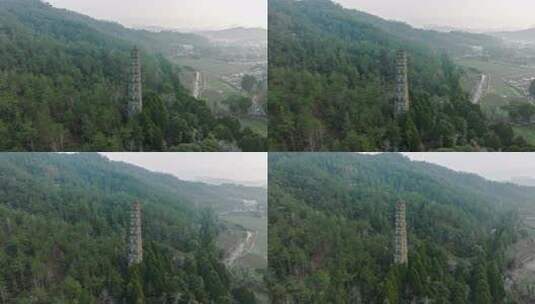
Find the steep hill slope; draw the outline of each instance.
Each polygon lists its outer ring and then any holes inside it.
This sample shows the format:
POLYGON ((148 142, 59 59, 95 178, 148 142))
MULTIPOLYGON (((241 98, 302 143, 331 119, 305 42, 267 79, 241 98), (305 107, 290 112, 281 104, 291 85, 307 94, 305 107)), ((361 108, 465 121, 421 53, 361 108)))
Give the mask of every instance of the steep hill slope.
POLYGON ((112 162, 96 154, 78 154, 74 155, 56 154, 2 153, 0 159, 0 300, 7 303, 23 303, 29 301, 45 303, 102 303, 109 301, 135 303, 141 298, 147 303, 188 303, 192 301, 225 303, 233 299, 241 303, 243 296, 253 294, 243 284, 239 285, 223 265, 221 252, 215 247, 215 240, 221 225, 215 214, 207 209, 202 208, 204 201, 189 200, 181 197, 209 198, 215 194, 240 196, 245 190, 219 190, 215 187, 192 184, 188 189, 186 183, 175 180, 175 187, 172 187, 171 177, 121 163, 112 162), (126 240, 128 231, 130 207, 135 200, 141 202, 143 209, 144 262, 138 267, 127 267, 127 255, 126 240), (157 186, 166 179, 165 185, 157 186))
POLYGON ((2 0, 0 6, 0 149, 7 150, 60 151, 169 150, 219 150, 232 149, 257 150, 262 149, 262 140, 247 129, 242 130, 238 121, 231 118, 216 119, 204 102, 193 99, 180 83, 178 68, 156 52, 165 53, 176 44, 194 41, 200 45, 208 43, 203 37, 169 32, 157 33, 127 29, 117 24, 95 20, 79 14, 54 8, 38 0, 2 0), (142 47, 142 79, 144 95, 144 111, 132 119, 126 118, 127 84, 130 63, 129 54, 134 45, 142 47))
POLYGON ((475 175, 458 173, 432 164, 413 162, 398 154, 367 155, 334 153, 296 154, 270 153, 269 224, 270 288, 275 303, 386 303, 410 303, 428 300, 441 303, 501 303, 505 298, 504 281, 506 265, 505 250, 518 239, 520 221, 516 209, 534 202, 535 189, 491 182, 475 175), (399 199, 406 201, 409 250, 409 264, 405 266, 393 266, 394 206, 399 199))

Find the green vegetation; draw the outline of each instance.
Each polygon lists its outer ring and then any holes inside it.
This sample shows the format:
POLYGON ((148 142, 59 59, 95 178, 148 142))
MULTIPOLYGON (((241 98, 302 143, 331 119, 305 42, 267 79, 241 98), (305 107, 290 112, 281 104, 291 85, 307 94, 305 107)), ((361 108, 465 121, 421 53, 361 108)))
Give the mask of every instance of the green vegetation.
POLYGON ((533 204, 534 189, 487 181, 475 175, 458 173, 432 164, 412 161, 398 154, 367 155, 344 153, 269 153, 269 253, 270 257, 268 283, 274 303, 461 303, 509 303, 503 284, 506 266, 505 250, 519 239, 519 217, 515 209, 519 206, 533 204), (400 198, 407 203, 409 263, 405 265, 393 265, 394 205, 400 198))
POLYGON ((241 84, 242 89, 249 93, 249 94, 253 92, 253 91, 257 85, 258 82, 254 76, 246 74, 242 79, 241 84))
MULTIPOLYGON (((127 164, 111 162, 96 154, 67 155, 63 154, 2 153, 0 160, 0 303, 104 303, 108 301, 134 303, 254 303, 254 299, 240 301, 251 292, 245 285, 239 284, 220 261, 221 253, 215 246, 215 238, 219 231, 219 222, 210 208, 192 209, 193 202, 182 198, 183 196, 203 198, 208 202, 231 193, 236 197, 242 192, 255 190, 191 183, 179 181, 171 176, 153 173, 127 164), (139 200, 143 206, 144 259, 141 265, 128 268, 126 240, 128 230, 130 205, 139 200)), ((211 205, 200 200, 199 207, 211 205)))
POLYGON ((526 125, 524 126, 513 126, 513 127, 515 134, 517 134, 521 136, 526 140, 529 145, 535 145, 535 126, 526 125))
POLYGON ((514 97, 521 97, 518 91, 509 85, 506 80, 513 78, 519 78, 524 75, 533 75, 535 72, 533 69, 512 64, 508 62, 493 61, 474 58, 463 58, 461 59, 456 59, 455 62, 464 67, 476 69, 476 70, 481 72, 490 76, 490 92, 501 96, 514 97))
POLYGON ((250 98, 243 96, 237 95, 233 95, 226 99, 221 102, 225 105, 228 106, 231 112, 235 115, 245 115, 250 107, 251 107, 251 102, 250 98))
POLYGON ((505 150, 529 149, 530 147, 506 144, 506 142, 520 143, 524 141, 513 137, 497 143, 497 135, 477 105, 471 104, 469 96, 461 87, 462 70, 445 55, 436 55, 444 49, 458 55, 467 53, 470 45, 485 45, 496 53, 502 52, 496 39, 488 36, 459 33, 441 33, 416 29, 404 24, 388 21, 357 11, 344 9, 328 0, 275 0, 270 2, 269 78, 270 150, 301 151, 335 150, 339 151, 442 150, 477 150, 483 148, 505 150), (395 52, 401 49, 406 50, 409 57, 409 74, 411 110, 405 117, 393 119, 393 100, 395 77, 395 52))
POLYGON ((264 118, 240 117, 240 121, 243 127, 247 127, 264 137, 267 137, 268 133, 268 129, 266 121, 266 119, 264 118))
POLYGON ((236 146, 244 150, 264 150, 263 138, 248 129, 242 129, 237 119, 214 117, 204 102, 192 98, 179 82, 179 69, 161 55, 155 55, 152 48, 164 47, 164 42, 196 40, 201 44, 203 39, 179 34, 129 30, 116 24, 94 20, 68 11, 56 9, 38 0, 6 0, 0 2, 0 101, 0 149, 22 151, 118 151, 131 150, 160 151, 164 150, 179 151, 209 151, 222 150, 229 146, 236 146), (126 83, 129 66, 129 53, 134 44, 143 47, 142 66, 144 98, 144 108, 142 113, 130 120, 126 116, 126 83), (217 136, 222 128, 228 137, 222 138, 217 136))

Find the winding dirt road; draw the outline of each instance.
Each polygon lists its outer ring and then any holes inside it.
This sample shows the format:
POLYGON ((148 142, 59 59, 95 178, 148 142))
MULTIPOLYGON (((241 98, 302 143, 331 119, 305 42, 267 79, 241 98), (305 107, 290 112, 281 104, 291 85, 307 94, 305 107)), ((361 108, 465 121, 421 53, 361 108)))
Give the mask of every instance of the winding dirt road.
POLYGON ((476 89, 472 98, 472 103, 474 104, 478 104, 480 101, 484 92, 484 88, 485 86, 488 82, 488 76, 485 74, 481 74, 481 78, 479 83, 476 89))
POLYGON ((254 247, 256 243, 256 239, 257 233, 256 231, 246 231, 246 237, 240 241, 238 245, 233 248, 228 255, 224 260, 224 264, 228 267, 232 267, 239 258, 243 257, 249 253, 254 247))
POLYGON ((202 93, 202 76, 201 72, 197 71, 195 73, 195 78, 193 90, 192 94, 194 98, 198 99, 201 97, 202 93))

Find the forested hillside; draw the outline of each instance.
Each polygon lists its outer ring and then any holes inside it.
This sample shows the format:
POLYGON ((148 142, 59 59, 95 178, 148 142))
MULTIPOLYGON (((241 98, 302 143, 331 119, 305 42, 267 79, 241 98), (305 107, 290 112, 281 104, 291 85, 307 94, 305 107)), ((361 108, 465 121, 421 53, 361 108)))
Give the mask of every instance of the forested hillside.
POLYGON ((451 61, 445 51, 451 54, 463 54, 475 46, 485 46, 497 53, 502 51, 498 41, 488 36, 463 33, 444 33, 414 29, 408 25, 384 20, 358 11, 345 9, 329 0, 271 0, 269 15, 269 80, 270 150, 308 151, 329 150, 347 151, 452 150, 511 150, 528 149, 524 139, 515 136, 510 126, 502 124, 491 125, 483 115, 478 105, 472 104, 467 93, 461 88, 460 81, 463 71, 451 61), (396 69, 395 54, 402 49, 408 54, 411 109, 407 115, 394 119, 393 108, 396 69))
MULTIPOLYGON (((96 154, 80 154, 74 155, 52 154, 4 153, 0 157, 0 303, 123 303, 227 303, 255 303, 253 293, 244 285, 238 285, 221 261, 221 253, 215 246, 215 238, 221 227, 213 212, 200 202, 177 198, 177 190, 170 189, 171 177, 154 173, 129 165, 112 162, 96 154), (127 240, 130 207, 135 200, 141 202, 143 209, 144 260, 140 266, 127 267, 127 240), (166 185, 158 186, 164 180, 166 185)), ((207 190, 217 192, 217 187, 195 185, 186 191, 185 183, 174 179, 183 196, 200 196, 207 190)), ((234 196, 239 197, 241 191, 235 191, 234 196)))
POLYGON ((509 303, 504 288, 504 275, 506 267, 505 250, 519 238, 519 218, 515 208, 525 203, 534 203, 535 189, 487 181, 475 175, 459 173, 434 165, 412 161, 399 154, 368 155, 336 153, 293 154, 271 153, 269 160, 269 240, 270 274, 268 282, 275 303, 426 303, 509 303), (409 262, 407 266, 393 264, 394 216, 395 203, 400 199, 406 201, 409 251, 409 262))
POLYGON ((203 45, 204 37, 169 32, 155 33, 127 29, 117 24, 97 20, 65 10, 56 9, 38 0, 1 0, 0 5, 0 150, 52 151, 93 151, 138 150, 153 151, 170 150, 174 151, 223 150, 264 150, 264 140, 249 129, 241 127, 238 120, 231 118, 216 118, 204 102, 193 99, 180 83, 178 67, 156 52, 165 52, 177 41, 183 42, 194 41, 199 45, 203 45), (128 73, 130 64, 130 51, 136 45, 142 49, 142 77, 144 101, 144 111, 130 120, 126 114, 128 73))

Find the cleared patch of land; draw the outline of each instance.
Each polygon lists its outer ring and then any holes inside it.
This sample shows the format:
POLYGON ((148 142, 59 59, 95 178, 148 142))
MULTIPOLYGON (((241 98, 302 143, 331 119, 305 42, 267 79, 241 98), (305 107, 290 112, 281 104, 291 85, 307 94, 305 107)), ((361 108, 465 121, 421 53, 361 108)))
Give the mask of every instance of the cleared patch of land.
MULTIPOLYGON (((535 79, 535 67, 531 66, 495 61, 473 58, 460 58, 455 61, 465 68, 465 74, 462 80, 462 85, 466 92, 476 92, 480 83, 481 75, 486 75, 486 83, 481 91, 481 96, 479 103, 484 114, 491 122, 498 122, 509 121, 509 114, 503 107, 518 102, 528 102, 528 89, 532 80, 535 79)), ((513 126, 514 131, 516 136, 522 136, 530 145, 535 145, 535 126, 513 126)))
MULTIPOLYGON (((262 65, 257 62, 228 62, 211 58, 177 57, 172 60, 184 68, 181 74, 181 83, 191 92, 195 92, 195 74, 198 72, 202 74, 202 94, 200 98, 206 101, 208 105, 213 112, 225 115, 229 108, 221 102, 232 96, 239 95, 244 95, 240 88, 239 80, 242 74, 254 74, 263 69, 262 65)), ((248 116, 239 118, 244 127, 250 127, 256 133, 267 138, 267 119, 248 116)))
POLYGON ((230 214, 219 217, 224 221, 238 225, 242 226, 244 228, 249 231, 252 231, 257 233, 255 245, 252 250, 251 253, 258 255, 265 258, 267 261, 267 233, 268 229, 267 224, 267 217, 258 217, 253 215, 243 214, 230 214))
POLYGON ((465 67, 474 69, 482 73, 489 75, 489 88, 488 93, 494 93, 504 98, 515 97, 524 97, 523 93, 520 87, 524 85, 521 82, 522 79, 530 77, 535 77, 535 68, 532 67, 520 66, 508 63, 495 61, 486 61, 481 59, 467 58, 456 59, 458 64, 465 67))

